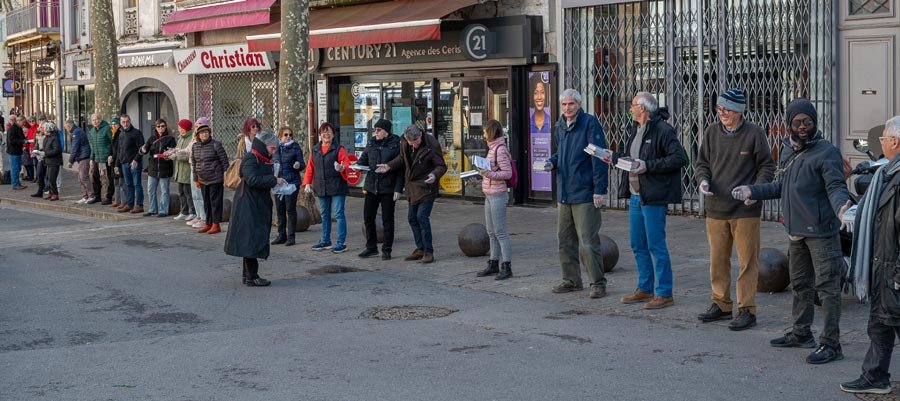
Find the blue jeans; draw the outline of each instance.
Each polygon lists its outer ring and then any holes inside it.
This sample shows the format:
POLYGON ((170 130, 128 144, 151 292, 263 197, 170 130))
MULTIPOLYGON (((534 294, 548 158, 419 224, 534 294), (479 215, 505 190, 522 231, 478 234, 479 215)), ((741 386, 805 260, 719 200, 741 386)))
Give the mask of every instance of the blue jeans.
POLYGON ((158 213, 162 215, 168 215, 170 199, 170 185, 171 177, 161 178, 150 176, 148 176, 147 193, 148 194, 149 206, 148 213, 158 213), (157 195, 157 188, 159 188, 160 196, 158 199, 157 195))
POLYGON ((126 206, 143 207, 143 189, 141 183, 141 179, 142 163, 139 162, 136 168, 132 170, 130 163, 121 164, 121 172, 125 180, 126 194, 126 206))
POLYGON ((432 234, 430 220, 430 215, 434 205, 434 200, 424 201, 414 205, 410 204, 408 211, 408 221, 412 230, 417 250, 422 250, 427 253, 433 253, 432 234))
POLYGON ((485 195, 485 219, 486 227, 490 240, 490 260, 500 260, 503 262, 511 262, 511 246, 506 221, 506 213, 509 196, 508 192, 497 195, 485 195))
POLYGON ((206 221, 206 215, 204 207, 204 203, 202 195, 200 188, 197 188, 195 184, 195 177, 193 171, 191 173, 191 189, 192 199, 194 203, 194 207, 197 217, 199 217, 201 221, 206 221))
POLYGON ((22 156, 9 155, 10 164, 11 180, 11 184, 14 189, 22 185, 21 184, 19 174, 22 168, 21 161, 22 156))
POLYGON ((665 205, 642 205, 640 196, 632 194, 630 200, 629 216, 631 245, 638 269, 638 289, 645 293, 651 293, 661 297, 671 297, 673 277, 670 258, 667 247, 665 230, 667 209, 665 205), (651 256, 655 261, 655 267, 651 256))
POLYGON ((321 242, 326 243, 331 243, 331 224, 332 212, 337 222, 337 229, 338 229, 336 245, 344 245, 346 240, 347 231, 346 220, 344 210, 346 195, 338 195, 336 196, 317 197, 321 211, 322 219, 322 231, 321 242))

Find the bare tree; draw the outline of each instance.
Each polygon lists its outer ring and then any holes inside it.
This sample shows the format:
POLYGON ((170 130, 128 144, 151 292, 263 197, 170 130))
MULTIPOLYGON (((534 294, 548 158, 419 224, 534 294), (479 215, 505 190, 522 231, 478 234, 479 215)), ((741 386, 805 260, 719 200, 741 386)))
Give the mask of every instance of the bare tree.
POLYGON ((308 0, 281 0, 281 40, 278 95, 279 115, 283 123, 292 128, 296 134, 302 134, 296 139, 299 144, 304 145, 308 143, 308 92, 309 88, 308 71, 309 37, 309 17, 308 0))
POLYGON ((90 0, 90 31, 92 40, 95 83, 95 111, 107 119, 118 113, 120 109, 118 81, 117 54, 118 43, 115 34, 112 4, 112 0, 90 0))

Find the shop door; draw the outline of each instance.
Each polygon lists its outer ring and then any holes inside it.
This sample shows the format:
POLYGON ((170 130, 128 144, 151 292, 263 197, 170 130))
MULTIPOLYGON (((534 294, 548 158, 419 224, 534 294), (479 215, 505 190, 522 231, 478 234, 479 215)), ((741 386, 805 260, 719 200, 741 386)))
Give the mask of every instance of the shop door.
MULTIPOLYGON (((175 127, 178 120, 171 103, 166 95, 160 92, 138 92, 139 108, 139 120, 140 122, 138 127, 146 137, 155 132, 154 126, 156 120, 161 118, 167 121, 168 127, 175 127)), ((132 121, 138 120, 133 117, 132 121)))

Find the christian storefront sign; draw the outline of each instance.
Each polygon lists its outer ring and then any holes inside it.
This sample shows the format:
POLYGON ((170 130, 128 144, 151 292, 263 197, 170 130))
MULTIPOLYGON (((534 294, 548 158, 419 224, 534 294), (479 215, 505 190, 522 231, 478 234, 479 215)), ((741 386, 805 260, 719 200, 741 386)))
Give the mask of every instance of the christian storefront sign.
POLYGON ((249 52, 247 44, 229 45, 206 47, 201 47, 173 50, 174 60, 177 71, 181 74, 204 74, 270 70, 275 67, 270 52, 249 52))

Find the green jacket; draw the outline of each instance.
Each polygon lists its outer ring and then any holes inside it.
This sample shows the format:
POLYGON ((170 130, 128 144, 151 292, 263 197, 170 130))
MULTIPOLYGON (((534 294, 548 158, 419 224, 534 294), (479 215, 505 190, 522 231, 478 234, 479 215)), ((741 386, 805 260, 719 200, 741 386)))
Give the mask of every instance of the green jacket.
POLYGON ((109 125, 106 121, 101 121, 99 128, 91 127, 88 134, 88 139, 91 150, 91 161, 99 163, 107 163, 110 153, 112 140, 111 129, 109 125))
POLYGON ((188 155, 189 151, 188 147, 193 139, 193 133, 189 131, 182 136, 178 136, 177 139, 176 150, 177 148, 176 156, 174 178, 175 182, 182 184, 191 184, 191 168, 188 155))

